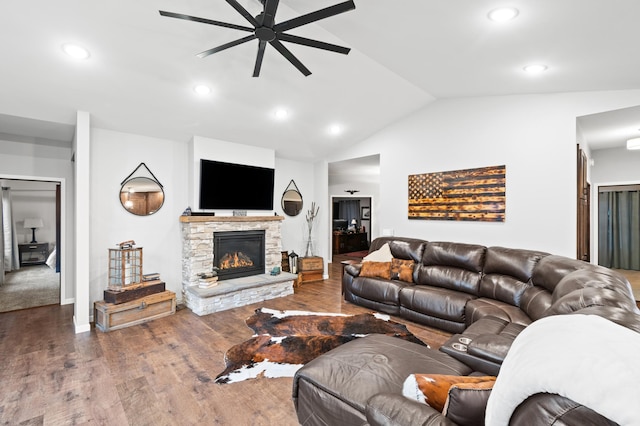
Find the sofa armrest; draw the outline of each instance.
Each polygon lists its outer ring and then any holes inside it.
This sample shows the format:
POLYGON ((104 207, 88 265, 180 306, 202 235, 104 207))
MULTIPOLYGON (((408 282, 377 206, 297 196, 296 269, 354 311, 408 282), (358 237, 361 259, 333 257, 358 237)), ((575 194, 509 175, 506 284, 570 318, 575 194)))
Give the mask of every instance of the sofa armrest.
POLYGON ((344 269, 344 273, 347 274, 352 275, 350 276, 355 277, 359 276, 362 267, 362 263, 358 263, 354 264, 351 264, 345 265, 344 269))
POLYGON ((504 360, 514 339, 500 335, 480 335, 471 342, 468 346, 468 353, 473 356, 490 361, 497 364, 501 364, 504 360))
POLYGON ((446 342, 441 346, 439 350, 466 364, 475 370, 491 375, 497 375, 500 369, 502 363, 513 342, 514 337, 504 335, 488 334, 469 336, 462 334, 455 334, 446 342))
POLYGON ((370 398, 365 409, 365 412, 368 423, 372 426, 416 425, 443 426, 455 426, 456 424, 428 405, 413 401, 399 394, 383 393, 374 396, 370 398))

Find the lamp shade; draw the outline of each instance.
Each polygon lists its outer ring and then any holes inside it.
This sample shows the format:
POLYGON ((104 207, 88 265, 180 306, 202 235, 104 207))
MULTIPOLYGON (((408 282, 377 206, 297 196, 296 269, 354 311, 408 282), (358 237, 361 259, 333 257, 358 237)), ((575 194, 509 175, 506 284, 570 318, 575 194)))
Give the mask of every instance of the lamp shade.
POLYGON ((35 228, 39 228, 43 227, 43 220, 40 218, 25 218, 24 221, 24 228, 28 228, 30 229, 35 228))
POLYGON ((627 140, 627 149, 630 150, 636 150, 640 149, 640 138, 635 138, 627 140))

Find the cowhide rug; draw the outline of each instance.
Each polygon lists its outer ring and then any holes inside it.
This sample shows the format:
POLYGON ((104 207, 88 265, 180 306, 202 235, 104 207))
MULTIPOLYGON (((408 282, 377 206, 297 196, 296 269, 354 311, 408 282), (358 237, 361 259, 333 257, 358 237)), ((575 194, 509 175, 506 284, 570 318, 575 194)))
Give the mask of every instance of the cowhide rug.
POLYGON ((338 346, 355 339, 372 333, 385 334, 428 346, 413 335, 404 325, 391 321, 389 316, 371 313, 352 315, 298 311, 278 311, 261 308, 245 321, 254 332, 254 336, 248 340, 229 349, 225 355, 226 369, 216 377, 215 382, 221 384, 232 383, 261 376, 270 378, 281 377, 293 377, 296 371, 306 363, 320 355, 338 346))

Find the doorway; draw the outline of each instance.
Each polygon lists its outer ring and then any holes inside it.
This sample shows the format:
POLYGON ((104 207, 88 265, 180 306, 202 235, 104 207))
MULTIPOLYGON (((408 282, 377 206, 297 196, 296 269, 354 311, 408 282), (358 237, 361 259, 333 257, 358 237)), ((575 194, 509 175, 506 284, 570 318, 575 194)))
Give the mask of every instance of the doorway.
POLYGON ((19 179, 11 177, 1 179, 5 199, 3 210, 12 220, 6 220, 2 230, 3 241, 12 243, 2 245, 9 247, 5 261, 5 251, 3 247, 3 279, 4 283, 0 288, 0 312, 6 312, 15 310, 62 303, 63 297, 60 261, 61 205, 61 182, 32 179, 19 179), (34 228, 24 227, 36 224, 34 228))
POLYGON ((640 271, 640 184, 635 185, 611 185, 598 187, 598 264, 609 268, 616 269, 640 271))
POLYGON ((331 196, 332 237, 331 242, 332 260, 334 256, 346 257, 363 257, 363 253, 367 253, 371 240, 371 224, 372 218, 371 214, 372 196, 350 197, 345 197, 331 196))

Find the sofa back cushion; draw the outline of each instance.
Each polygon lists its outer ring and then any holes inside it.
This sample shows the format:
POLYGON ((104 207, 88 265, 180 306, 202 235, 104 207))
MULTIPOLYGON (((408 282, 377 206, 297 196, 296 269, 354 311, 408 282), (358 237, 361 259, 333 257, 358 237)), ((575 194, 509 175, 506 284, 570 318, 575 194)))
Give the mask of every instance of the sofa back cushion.
POLYGON ((553 300, 554 302, 575 290, 581 289, 587 287, 592 287, 609 289, 619 293, 623 296, 630 300, 634 300, 634 295, 628 280, 620 274, 610 269, 601 267, 595 269, 579 270, 571 273, 566 276, 557 284, 553 294, 553 300))
POLYGON ((415 284, 423 284, 466 292, 475 295, 479 295, 479 286, 485 257, 486 247, 480 245, 446 242, 427 242, 424 247, 424 252, 422 258, 422 264, 417 267, 414 276, 415 284))
POLYGON ((590 269, 596 269, 597 266, 586 262, 557 255, 550 255, 540 259, 534 270, 532 276, 532 284, 543 287, 551 293, 553 293, 557 284, 566 276, 572 272, 577 270, 590 269))
POLYGON ((497 247, 489 247, 486 251, 485 261, 479 293, 480 296, 504 302, 519 307, 521 299, 526 290, 532 286, 531 279, 534 268, 542 257, 548 256, 548 253, 526 250, 497 247))
POLYGON ((393 257, 399 259, 412 260, 416 263, 420 261, 423 255, 424 246, 426 243, 424 240, 412 238, 400 237, 378 237, 371 242, 369 250, 370 253, 381 248, 386 243, 388 243, 393 257))

